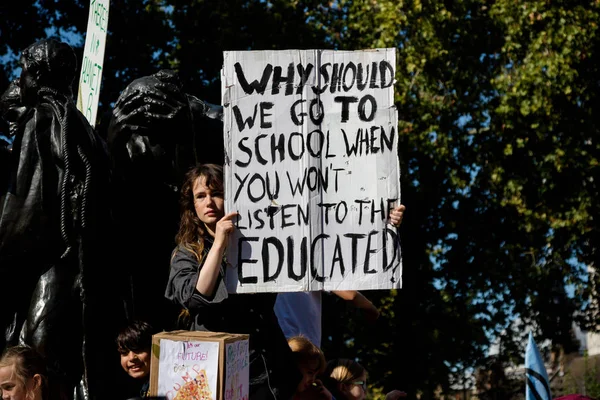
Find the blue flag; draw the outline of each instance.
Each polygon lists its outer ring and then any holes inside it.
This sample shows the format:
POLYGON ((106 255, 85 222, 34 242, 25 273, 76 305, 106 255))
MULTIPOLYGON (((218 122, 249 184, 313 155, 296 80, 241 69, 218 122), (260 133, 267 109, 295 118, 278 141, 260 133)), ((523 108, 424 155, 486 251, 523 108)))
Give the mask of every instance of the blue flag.
POLYGON ((526 352, 525 360, 526 382, 526 400, 552 400, 549 382, 547 374, 543 360, 535 343, 531 332, 530 331, 526 352))

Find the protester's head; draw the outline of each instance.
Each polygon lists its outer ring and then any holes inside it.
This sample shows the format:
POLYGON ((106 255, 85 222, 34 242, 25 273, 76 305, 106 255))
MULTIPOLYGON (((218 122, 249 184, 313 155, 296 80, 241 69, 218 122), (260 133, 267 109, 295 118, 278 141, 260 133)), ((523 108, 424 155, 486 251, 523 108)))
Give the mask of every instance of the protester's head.
POLYGON ((355 361, 347 359, 335 359, 328 362, 323 374, 326 379, 325 383, 329 390, 335 395, 336 399, 361 400, 366 399, 366 388, 367 372, 364 367, 355 361))
POLYGON ((181 190, 180 204, 181 208, 181 218, 179 231, 176 240, 178 244, 189 247, 200 259, 200 255, 194 245, 215 230, 216 223, 224 216, 223 179, 223 168, 215 164, 200 164, 188 172, 181 190))
POLYGON ((320 349, 304 336, 296 336, 288 339, 288 343, 292 351, 298 367, 302 374, 302 379, 297 388, 297 392, 303 392, 315 383, 317 376, 324 371, 326 364, 324 354, 320 349))
POLYGON ((43 39, 31 45, 24 50, 21 55, 20 62, 22 66, 22 70, 19 82, 22 100, 25 105, 30 105, 35 103, 39 89, 43 87, 48 87, 68 96, 72 96, 72 91, 71 86, 76 74, 77 60, 74 50, 68 44, 52 39, 43 39))
POLYGON ((148 323, 141 321, 135 321, 120 331, 117 340, 117 345, 121 360, 121 366, 127 374, 136 379, 143 379, 148 378, 150 371, 150 352, 152 340, 153 328, 148 323))
POLYGON ((41 400, 45 398, 48 386, 47 379, 47 372, 45 362, 39 353, 29 346, 20 345, 6 349, 0 360, 0 386, 3 400, 41 400))

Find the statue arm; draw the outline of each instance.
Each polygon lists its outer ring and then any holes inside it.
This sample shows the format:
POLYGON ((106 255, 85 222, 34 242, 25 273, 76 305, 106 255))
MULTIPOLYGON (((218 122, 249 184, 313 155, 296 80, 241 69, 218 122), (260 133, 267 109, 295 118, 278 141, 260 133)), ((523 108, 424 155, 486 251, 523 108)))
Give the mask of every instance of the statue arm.
POLYGON ((152 135, 156 130, 156 124, 168 123, 183 114, 189 115, 189 105, 176 86, 170 83, 157 82, 145 86, 135 85, 126 89, 116 102, 108 131, 108 142, 111 147, 128 142, 133 134, 145 135, 152 135))

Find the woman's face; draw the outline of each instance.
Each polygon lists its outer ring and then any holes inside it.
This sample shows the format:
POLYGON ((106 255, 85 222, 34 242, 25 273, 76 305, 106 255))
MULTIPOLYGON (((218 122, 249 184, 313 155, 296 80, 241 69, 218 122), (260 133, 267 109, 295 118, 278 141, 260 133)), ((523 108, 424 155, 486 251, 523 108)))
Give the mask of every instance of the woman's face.
POLYGON ((199 176, 193 186, 193 193, 195 212, 199 219, 213 232, 217 222, 224 216, 224 200, 222 191, 211 191, 206 185, 206 178, 203 176, 199 176))
POLYGON ((36 385, 36 378, 41 381, 41 377, 37 375, 27 381, 25 385, 19 380, 14 372, 14 365, 10 365, 8 366, 0 367, 0 388, 2 392, 2 400, 36 400, 42 398, 39 390, 34 390, 36 385), (34 394, 35 397, 27 396, 28 391, 34 394))
POLYGON ((341 384, 341 390, 347 399, 352 400, 364 400, 366 397, 366 376, 364 375, 357 379, 345 384, 341 384))

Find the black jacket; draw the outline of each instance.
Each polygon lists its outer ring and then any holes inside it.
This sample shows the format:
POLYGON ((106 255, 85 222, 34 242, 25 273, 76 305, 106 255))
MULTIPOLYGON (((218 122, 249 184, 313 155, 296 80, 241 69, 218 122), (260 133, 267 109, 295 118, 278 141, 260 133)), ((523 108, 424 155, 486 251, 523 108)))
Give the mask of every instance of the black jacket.
MULTIPOLYGON (((200 330, 220 332, 249 334, 250 366, 250 399, 291 399, 301 378, 292 354, 273 309, 277 293, 247 294, 229 294, 226 289, 224 280, 225 266, 223 262, 214 294, 210 297, 203 296, 195 289, 201 267, 194 255, 182 247, 177 247, 173 254, 168 284, 165 294, 167 298, 187 309, 193 319, 191 330, 200 330)), ((213 243, 206 240, 205 257, 213 243)))

